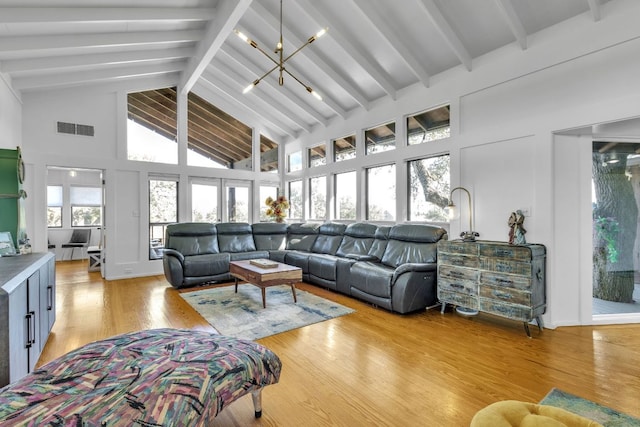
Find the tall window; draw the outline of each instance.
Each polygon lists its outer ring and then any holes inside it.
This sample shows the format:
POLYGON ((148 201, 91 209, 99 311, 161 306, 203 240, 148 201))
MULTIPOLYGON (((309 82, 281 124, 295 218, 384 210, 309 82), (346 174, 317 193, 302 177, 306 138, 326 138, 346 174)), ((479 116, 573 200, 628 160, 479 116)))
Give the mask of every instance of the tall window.
POLYGON ((448 203, 450 188, 450 167, 449 154, 440 156, 416 160, 408 162, 409 206, 408 221, 447 221, 447 215, 444 213, 448 203))
POLYGON ((287 158, 287 168, 288 172, 292 172, 297 171, 302 169, 302 151, 296 151, 296 152, 289 154, 287 158))
POLYGON ((298 219, 303 219, 303 213, 302 182, 303 181, 299 180, 288 182, 289 192, 289 199, 290 207, 289 218, 298 219))
POLYGON ((356 158, 356 139, 355 135, 350 135, 342 138, 338 138, 333 141, 333 145, 334 161, 336 162, 356 158))
POLYGON ((149 259, 161 259, 164 246, 166 227, 169 224, 177 222, 178 216, 178 180, 170 179, 155 178, 149 180, 149 232, 150 242, 149 259))
POLYGON ((392 150, 396 148, 395 127, 395 123, 391 122, 365 131, 366 151, 367 155, 380 152, 392 150))
POLYGON ((395 221, 396 203, 396 171, 395 164, 370 168, 366 169, 367 203, 367 212, 366 219, 372 221, 395 221))
POLYGON ((177 119, 176 88, 166 88, 128 94, 127 151, 127 158, 131 160, 154 162, 174 164, 178 164, 177 135, 177 119))
POLYGON ((50 228, 61 228, 62 226, 63 193, 63 186, 51 185, 47 187, 47 226, 50 228))
POLYGON ((314 167, 324 165, 326 165, 326 144, 323 143, 308 149, 308 155, 309 167, 314 167))
POLYGON ((315 219, 322 220, 326 219, 326 176, 321 176, 317 177, 314 177, 309 180, 309 189, 310 211, 310 218, 315 219))
POLYGON ((102 191, 101 187, 92 187, 70 186, 70 198, 72 227, 98 226, 102 224, 102 191))
POLYGON ((191 183, 191 190, 192 222, 210 222, 214 223, 219 221, 220 216, 218 210, 218 186, 214 184, 200 183, 191 183))
POLYGON ((356 220, 356 214, 357 188, 356 172, 352 170, 351 172, 339 173, 335 175, 335 218, 339 220, 356 220))
POLYGON ((268 208, 265 202, 269 196, 270 197, 275 200, 278 196, 278 187, 274 185, 269 185, 265 184, 260 186, 259 196, 260 206, 260 221, 265 222, 271 219, 265 214, 268 208))
POLYGON ((444 106, 411 116, 407 118, 407 131, 408 145, 414 145, 450 137, 450 110, 449 105, 444 106))
POLYGON ((250 188, 247 186, 235 184, 226 184, 226 201, 227 217, 229 222, 250 222, 250 202, 249 198, 250 192, 250 188))

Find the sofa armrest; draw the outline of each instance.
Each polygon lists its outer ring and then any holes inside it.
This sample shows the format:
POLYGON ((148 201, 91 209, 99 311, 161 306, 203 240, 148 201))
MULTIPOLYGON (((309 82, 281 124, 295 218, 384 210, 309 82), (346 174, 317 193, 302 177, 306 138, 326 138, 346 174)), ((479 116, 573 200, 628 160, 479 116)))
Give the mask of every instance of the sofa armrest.
POLYGON ((406 263, 397 267, 394 272, 392 279, 392 283, 395 283, 398 277, 405 273, 412 272, 422 272, 437 271, 437 263, 406 263))
POLYGON ((354 259, 352 260, 361 261, 366 261, 379 262, 380 260, 379 258, 372 255, 364 254, 363 255, 357 254, 350 254, 350 253, 345 255, 345 258, 354 259))
POLYGON ((178 258, 178 259, 182 265, 183 264, 185 259, 183 254, 180 252, 176 250, 172 249, 164 249, 163 254, 165 256, 170 256, 178 258))

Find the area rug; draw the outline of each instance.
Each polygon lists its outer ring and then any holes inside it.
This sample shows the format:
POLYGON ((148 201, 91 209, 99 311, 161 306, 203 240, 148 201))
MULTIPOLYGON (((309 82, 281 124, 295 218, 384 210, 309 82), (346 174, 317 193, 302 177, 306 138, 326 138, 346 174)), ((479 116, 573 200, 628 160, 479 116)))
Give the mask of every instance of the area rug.
POLYGON ((554 387, 543 399, 540 403, 543 404, 561 408, 582 416, 600 423, 606 427, 640 427, 640 420, 607 407, 560 390, 554 387))
POLYGON ((179 295, 197 311, 221 334, 244 339, 254 340, 352 313, 354 310, 331 301, 296 288, 297 303, 294 303, 290 286, 273 286, 266 289, 266 309, 262 305, 261 291, 258 287, 248 284, 240 284, 236 295, 233 285, 189 292, 179 295))

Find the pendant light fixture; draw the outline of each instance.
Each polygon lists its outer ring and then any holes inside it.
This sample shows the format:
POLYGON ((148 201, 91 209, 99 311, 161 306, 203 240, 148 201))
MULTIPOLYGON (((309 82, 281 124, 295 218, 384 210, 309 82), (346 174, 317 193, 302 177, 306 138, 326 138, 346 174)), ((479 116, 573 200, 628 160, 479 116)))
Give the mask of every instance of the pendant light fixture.
POLYGON ((275 59, 255 42, 236 28, 235 32, 241 39, 259 51, 276 65, 270 69, 264 74, 253 82, 243 90, 245 94, 251 90, 267 76, 275 70, 279 70, 279 75, 278 82, 280 86, 284 86, 284 75, 285 73, 299 83, 311 94, 322 102, 322 97, 308 85, 306 84, 286 69, 285 64, 295 55, 308 45, 312 43, 320 37, 325 34, 328 29, 324 28, 314 35, 309 38, 306 42, 292 53, 287 56, 284 55, 282 24, 283 19, 282 4, 282 0, 280 0, 280 38, 276 45, 274 52, 278 57, 275 59))

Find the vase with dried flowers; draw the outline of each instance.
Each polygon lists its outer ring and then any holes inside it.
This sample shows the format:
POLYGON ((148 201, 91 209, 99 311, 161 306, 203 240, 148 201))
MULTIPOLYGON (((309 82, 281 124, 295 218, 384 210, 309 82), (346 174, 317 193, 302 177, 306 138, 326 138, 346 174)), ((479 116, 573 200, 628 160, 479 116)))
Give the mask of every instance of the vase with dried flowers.
POLYGON ((284 195, 280 195, 275 199, 269 197, 265 200, 265 204, 268 208, 265 214, 269 217, 273 219, 277 223, 283 223, 287 215, 287 211, 290 207, 289 203, 287 199, 284 195))

